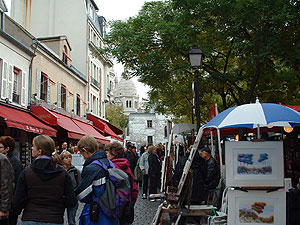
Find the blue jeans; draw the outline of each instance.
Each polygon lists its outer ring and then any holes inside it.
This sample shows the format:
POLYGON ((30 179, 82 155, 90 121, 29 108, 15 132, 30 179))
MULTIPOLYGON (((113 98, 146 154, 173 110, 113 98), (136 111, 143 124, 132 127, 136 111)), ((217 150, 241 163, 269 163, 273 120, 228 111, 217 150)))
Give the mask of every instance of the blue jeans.
POLYGON ((67 208, 67 212, 68 224, 71 225, 76 225, 75 219, 77 208, 78 210, 78 204, 77 202, 76 206, 75 206, 72 208, 67 208))
POLYGON ((42 222, 28 221, 22 221, 22 225, 62 225, 64 224, 50 223, 46 222, 42 222))

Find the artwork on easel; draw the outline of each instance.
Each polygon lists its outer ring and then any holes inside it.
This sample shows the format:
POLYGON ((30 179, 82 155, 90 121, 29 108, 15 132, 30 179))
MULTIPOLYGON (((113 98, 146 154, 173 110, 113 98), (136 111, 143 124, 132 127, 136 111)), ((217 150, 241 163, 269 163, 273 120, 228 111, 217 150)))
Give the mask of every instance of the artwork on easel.
POLYGON ((283 146, 282 142, 248 142, 226 142, 225 145, 226 176, 226 186, 253 187, 258 186, 262 187, 279 186, 284 186, 283 161, 283 146))
POLYGON ((228 205, 229 203, 228 212, 228 224, 237 225, 270 225, 268 224, 276 225, 280 225, 285 224, 286 218, 285 205, 286 200, 285 197, 285 192, 277 191, 272 192, 268 193, 265 191, 253 191, 243 192, 236 190, 228 192, 228 205))

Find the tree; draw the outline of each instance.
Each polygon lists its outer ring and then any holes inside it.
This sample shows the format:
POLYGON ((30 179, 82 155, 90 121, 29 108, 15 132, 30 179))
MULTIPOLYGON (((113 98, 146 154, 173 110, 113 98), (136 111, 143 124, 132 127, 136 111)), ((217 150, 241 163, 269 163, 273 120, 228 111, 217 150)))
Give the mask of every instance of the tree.
POLYGON ((194 45, 201 48, 205 55, 200 83, 200 92, 201 118, 205 121, 208 109, 213 103, 218 102, 222 109, 237 105, 254 102, 256 97, 259 97, 261 102, 270 102, 290 104, 300 104, 299 72, 300 46, 300 6, 299 1, 273 0, 262 1, 258 0, 171 0, 167 1, 146 3, 137 16, 130 18, 126 21, 115 21, 111 23, 111 31, 105 39, 109 48, 105 49, 127 67, 126 76, 130 77, 135 76, 139 77, 139 81, 149 85, 151 89, 149 93, 150 99, 149 104, 154 105, 157 111, 172 114, 178 117, 190 119, 192 110, 192 95, 191 84, 194 78, 190 66, 187 54, 194 45))
POLYGON ((114 105, 108 105, 106 108, 106 117, 109 121, 111 123, 115 126, 119 128, 120 129, 124 130, 126 128, 128 120, 127 116, 124 114, 124 110, 122 106, 114 105))

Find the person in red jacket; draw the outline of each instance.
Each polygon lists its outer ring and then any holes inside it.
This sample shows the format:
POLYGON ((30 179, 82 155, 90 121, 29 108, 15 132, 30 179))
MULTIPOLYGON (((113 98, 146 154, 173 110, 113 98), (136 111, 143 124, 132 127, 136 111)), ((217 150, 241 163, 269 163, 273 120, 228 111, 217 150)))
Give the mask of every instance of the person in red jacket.
POLYGON ((107 155, 107 158, 112 161, 115 167, 127 173, 130 177, 130 182, 132 185, 132 210, 130 214, 132 218, 128 218, 128 220, 124 223, 123 224, 121 220, 119 225, 126 224, 130 224, 133 222, 134 216, 134 205, 137 199, 138 193, 138 188, 136 183, 134 182, 135 178, 131 169, 130 168, 130 164, 128 160, 129 159, 124 158, 124 150, 123 146, 119 143, 118 142, 114 142, 105 146, 105 150, 107 155))

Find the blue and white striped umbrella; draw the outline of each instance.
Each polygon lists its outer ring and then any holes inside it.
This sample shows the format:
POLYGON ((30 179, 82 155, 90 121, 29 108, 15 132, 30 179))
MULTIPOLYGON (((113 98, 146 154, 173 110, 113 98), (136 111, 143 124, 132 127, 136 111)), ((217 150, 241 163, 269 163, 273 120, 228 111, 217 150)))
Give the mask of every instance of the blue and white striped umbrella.
POLYGON ((270 103, 260 103, 258 102, 254 104, 248 104, 242 105, 228 109, 219 114, 205 125, 201 128, 219 128, 217 129, 236 127, 242 127, 253 128, 270 126, 285 127, 292 127, 300 125, 300 113, 288 107, 282 105, 270 103))

